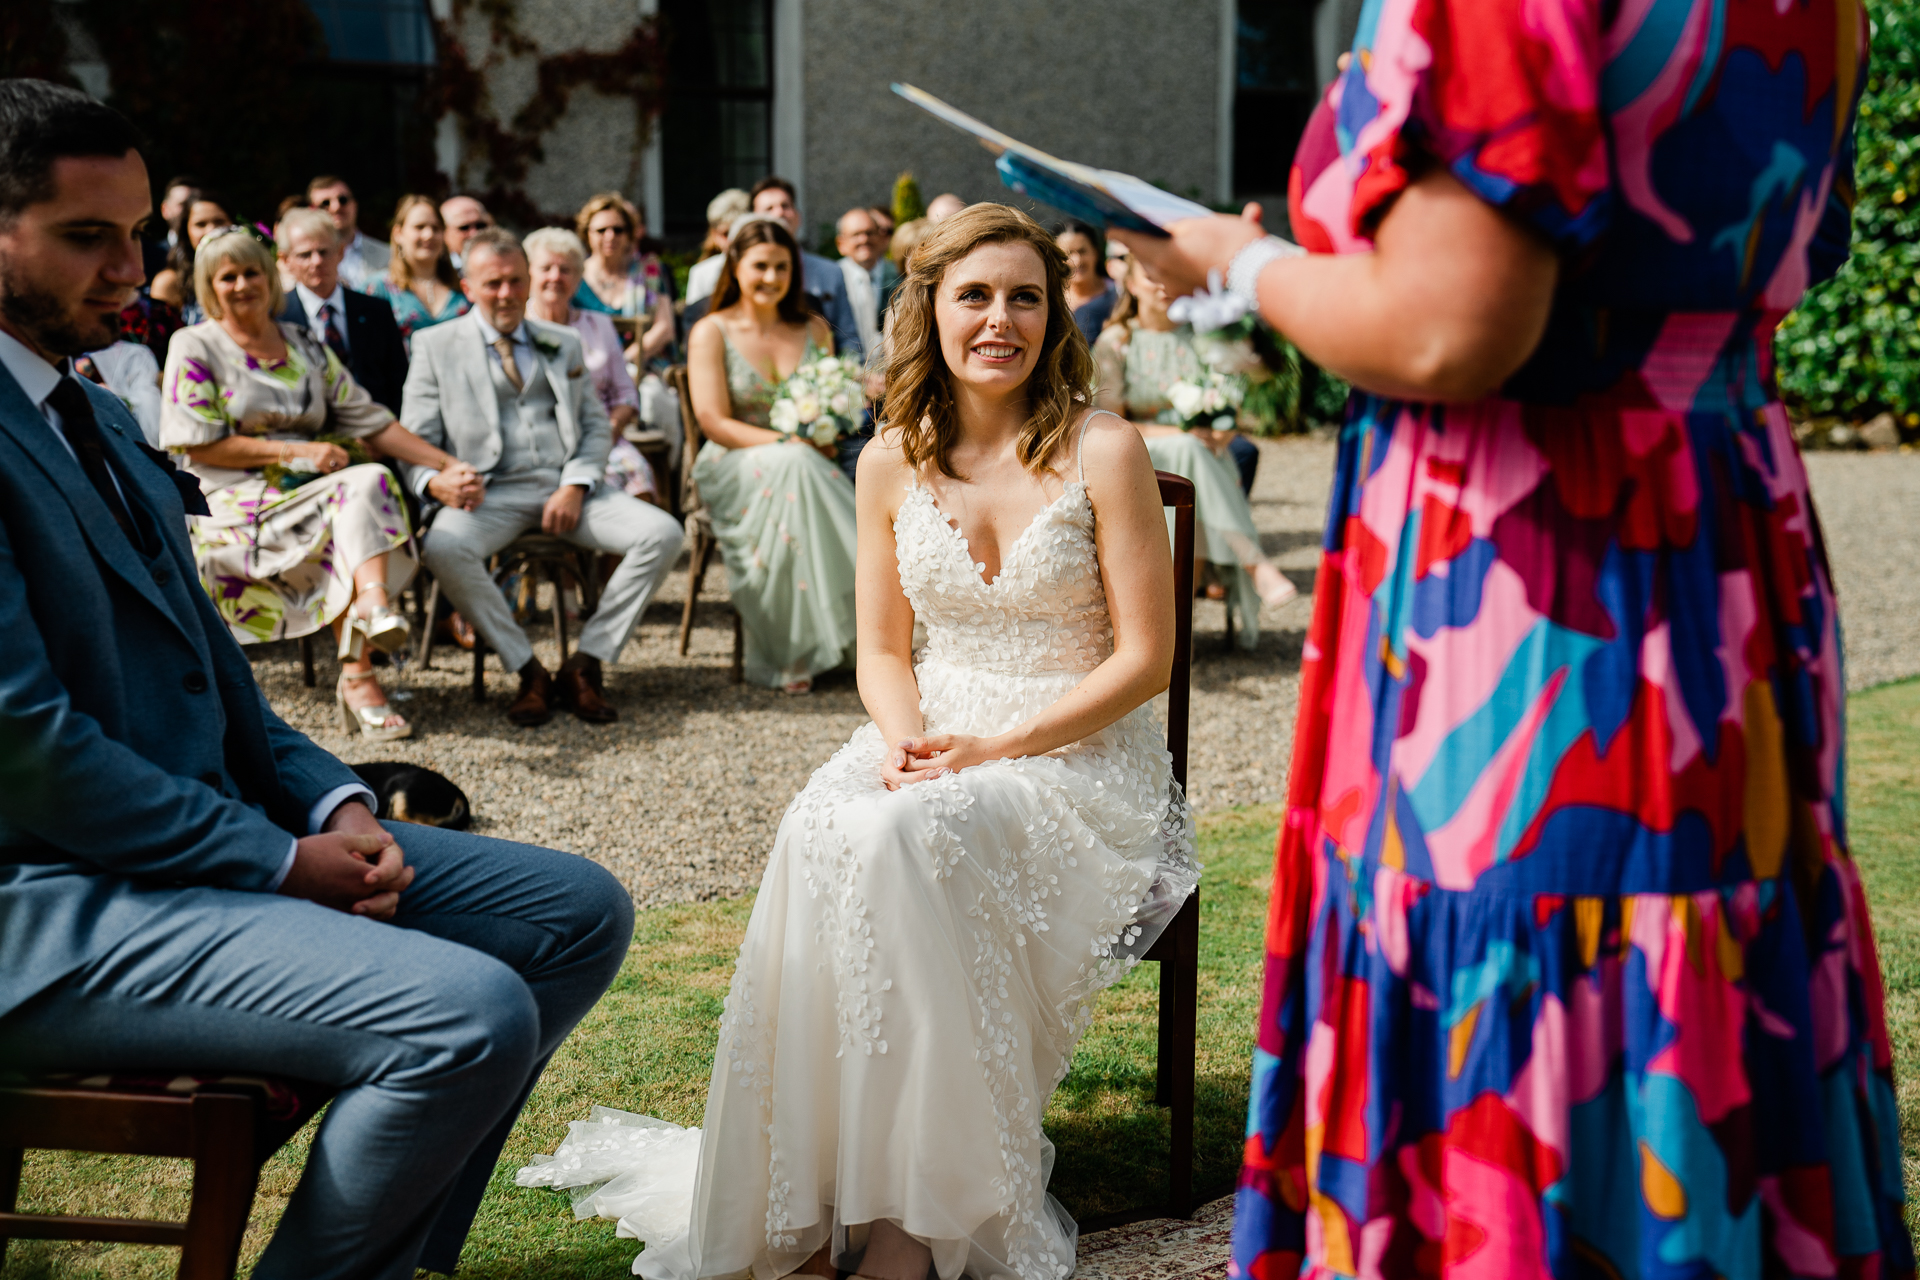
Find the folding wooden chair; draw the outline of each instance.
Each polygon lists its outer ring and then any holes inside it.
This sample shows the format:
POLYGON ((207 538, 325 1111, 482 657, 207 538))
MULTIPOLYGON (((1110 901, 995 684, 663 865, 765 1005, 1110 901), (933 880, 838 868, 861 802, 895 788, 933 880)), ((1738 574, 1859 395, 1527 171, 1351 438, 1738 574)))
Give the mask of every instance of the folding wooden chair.
MULTIPOLYGON (((695 606, 704 575, 717 546, 711 513, 701 496, 694 475, 694 462, 705 440, 691 403, 685 365, 674 365, 665 374, 665 382, 677 397, 685 436, 681 457, 680 507, 688 537, 689 571, 685 603, 679 633, 678 654, 687 655, 695 606)), ((730 605, 734 638, 729 681, 739 684, 743 679, 744 628, 739 612, 730 605)))
POLYGON ((331 1096, 331 1091, 293 1081, 221 1076, 159 1075, 155 1076, 48 1077, 0 1086, 0 1264, 10 1238, 158 1244, 180 1248, 179 1280, 227 1280, 234 1275, 262 1164, 331 1096), (186 1222, 15 1212, 26 1148, 190 1158, 194 1164, 190 1209, 186 1222))

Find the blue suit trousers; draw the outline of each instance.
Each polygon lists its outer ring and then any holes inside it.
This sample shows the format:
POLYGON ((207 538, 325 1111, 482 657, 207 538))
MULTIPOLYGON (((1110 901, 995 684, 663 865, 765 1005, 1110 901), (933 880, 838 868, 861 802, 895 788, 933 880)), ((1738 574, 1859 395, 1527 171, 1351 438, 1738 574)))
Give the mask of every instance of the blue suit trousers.
POLYGON ((284 1075, 337 1086, 296 1191, 253 1275, 260 1280, 409 1279, 418 1266, 451 1274, 504 1141, 546 1060, 616 976, 633 932, 632 900, 613 877, 588 859, 541 848, 419 826, 387 824, 418 873, 393 923, 379 923, 277 895, 195 887, 142 888, 169 901, 154 925, 125 937, 96 961, 0 1019, 0 1060, 44 1070, 210 1070, 284 1075))

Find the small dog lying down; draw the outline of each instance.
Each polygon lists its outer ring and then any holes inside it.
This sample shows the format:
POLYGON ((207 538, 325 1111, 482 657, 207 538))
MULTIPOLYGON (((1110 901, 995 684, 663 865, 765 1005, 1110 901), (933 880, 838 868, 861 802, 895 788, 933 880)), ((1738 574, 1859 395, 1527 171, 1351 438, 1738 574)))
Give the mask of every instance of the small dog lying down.
POLYGON ((450 779, 432 770, 402 762, 388 761, 352 765, 353 771, 376 793, 378 809, 375 816, 381 819, 462 830, 470 826, 471 812, 468 798, 450 779))

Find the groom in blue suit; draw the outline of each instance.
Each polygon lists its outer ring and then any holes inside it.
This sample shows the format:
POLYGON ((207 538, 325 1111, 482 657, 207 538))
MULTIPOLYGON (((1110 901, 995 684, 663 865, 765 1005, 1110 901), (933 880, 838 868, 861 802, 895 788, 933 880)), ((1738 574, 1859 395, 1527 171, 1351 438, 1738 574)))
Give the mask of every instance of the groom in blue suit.
POLYGON ((192 479, 140 445, 141 431, 115 398, 72 374, 70 357, 108 345, 142 275, 139 235, 151 213, 147 173, 127 121, 83 95, 38 81, 0 79, 0 1068, 34 1070, 216 1070, 288 1075, 339 1089, 256 1277, 411 1278, 417 1265, 450 1274, 503 1142, 546 1059, 614 978, 633 930, 630 898, 593 862, 539 848, 373 819, 371 794, 343 764, 282 722, 258 691, 245 658, 203 592, 185 534, 185 513, 205 509, 192 479))

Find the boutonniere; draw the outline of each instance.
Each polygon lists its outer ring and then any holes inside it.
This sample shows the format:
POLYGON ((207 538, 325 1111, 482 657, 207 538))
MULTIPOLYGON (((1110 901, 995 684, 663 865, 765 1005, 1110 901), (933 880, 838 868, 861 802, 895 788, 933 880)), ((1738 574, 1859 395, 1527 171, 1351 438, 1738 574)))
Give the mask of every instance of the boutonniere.
POLYGON ((543 356, 550 359, 557 357, 561 349, 559 343, 549 338, 539 336, 535 336, 532 340, 535 349, 543 356))

